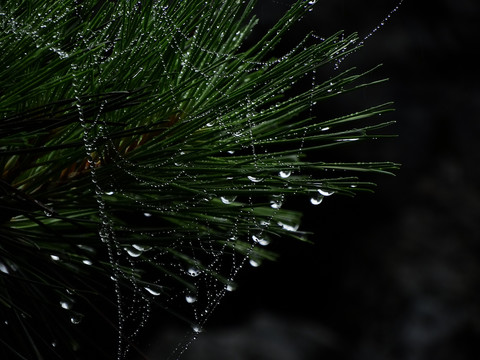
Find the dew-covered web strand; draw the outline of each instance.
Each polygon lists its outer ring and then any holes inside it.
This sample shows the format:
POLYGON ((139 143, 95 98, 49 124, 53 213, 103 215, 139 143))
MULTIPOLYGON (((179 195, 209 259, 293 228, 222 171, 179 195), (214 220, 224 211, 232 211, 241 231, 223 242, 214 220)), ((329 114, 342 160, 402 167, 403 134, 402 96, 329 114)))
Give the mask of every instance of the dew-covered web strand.
MULTIPOLYGON (((194 43, 191 44, 203 53, 211 55, 220 59, 233 60, 238 60, 242 63, 255 66, 246 70, 242 69, 235 72, 230 72, 227 74, 216 74, 226 78, 234 78, 241 74, 245 74, 245 71, 253 73, 262 69, 270 67, 286 61, 301 50, 305 44, 306 38, 301 40, 290 50, 286 53, 271 60, 267 61, 256 61, 243 57, 238 56, 233 53, 223 53, 219 51, 214 51, 194 43)), ((181 47, 178 46, 178 42, 175 38, 174 34, 178 34, 184 41, 190 41, 190 34, 182 31, 182 30, 168 14, 166 7, 162 9, 162 20, 165 21, 166 26, 169 26, 171 31, 168 35, 172 39, 172 43, 175 44, 176 50, 181 56, 185 58, 184 51, 181 47)), ((195 67, 193 63, 191 65, 187 60, 185 64, 193 70, 201 73, 201 70, 195 67)), ((264 50, 269 48, 268 43, 261 49, 264 50)))
MULTIPOLYGON (((78 84, 76 72, 78 71, 77 65, 72 64, 72 86, 75 96, 76 105, 78 113, 78 119, 83 130, 83 135, 82 137, 89 171, 94 189, 100 223, 99 233, 100 239, 107 247, 109 261, 113 268, 113 272, 112 279, 114 283, 114 287, 117 305, 118 345, 117 359, 121 360, 123 356, 123 322, 124 316, 121 304, 122 303, 120 285, 119 281, 121 276, 118 262, 115 255, 118 250, 118 245, 114 238, 113 229, 111 225, 109 217, 105 210, 106 204, 103 198, 103 191, 98 181, 95 166, 95 160, 92 155, 96 150, 94 146, 96 140, 91 138, 94 131, 95 121, 92 125, 87 124, 85 118, 81 100, 81 91, 78 84)), ((100 116, 100 112, 97 117, 100 116)))
MULTIPOLYGON (((117 360, 121 360, 125 358, 130 349, 130 342, 145 324, 148 318, 150 309, 148 300, 139 289, 133 270, 128 276, 120 267, 120 260, 123 250, 117 240, 112 219, 108 212, 107 205, 105 198, 114 194, 111 186, 106 191, 100 182, 100 178, 97 174, 97 168, 102 166, 101 150, 97 147, 104 139, 108 137, 107 126, 102 119, 104 110, 107 100, 102 101, 92 122, 87 122, 84 113, 82 98, 84 91, 82 83, 85 77, 79 78, 76 73, 82 73, 82 69, 73 62, 71 66, 72 80, 72 85, 79 122, 83 133, 82 138, 90 176, 98 209, 99 226, 98 233, 101 241, 106 246, 109 262, 112 268, 111 278, 113 282, 117 308, 117 329, 118 333, 117 348, 117 360), (134 291, 129 304, 125 304, 124 288, 119 283, 125 279, 129 281, 134 291), (131 332, 127 333, 126 324, 133 321, 137 324, 131 332)), ((75 49, 88 46, 88 38, 78 37, 75 49)), ((127 256, 126 260, 134 271, 134 264, 127 256)))
MULTIPOLYGON (((380 22, 377 26, 376 26, 366 35, 358 42, 357 46, 359 47, 363 45, 383 27, 392 17, 399 9, 402 5, 404 1, 405 0, 399 0, 396 6, 391 10, 389 12, 380 22)), ((338 59, 334 64, 334 69, 337 70, 339 69, 342 62, 349 56, 354 52, 349 52, 348 54, 338 59)))

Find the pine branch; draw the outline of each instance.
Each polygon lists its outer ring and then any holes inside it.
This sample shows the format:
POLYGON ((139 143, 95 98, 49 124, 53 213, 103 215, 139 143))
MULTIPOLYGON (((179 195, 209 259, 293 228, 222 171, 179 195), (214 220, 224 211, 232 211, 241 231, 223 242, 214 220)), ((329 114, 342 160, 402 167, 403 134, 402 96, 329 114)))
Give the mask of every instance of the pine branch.
POLYGON ((246 261, 274 260, 277 256, 263 247, 273 240, 288 237, 304 241, 306 234, 299 231, 300 213, 283 208, 283 202, 290 197, 303 197, 318 205, 325 196, 370 190, 373 184, 357 177, 358 172, 392 173, 398 166, 392 163, 331 163, 304 158, 309 152, 334 151, 337 146, 383 136, 380 130, 391 124, 378 119, 377 115, 392 110, 389 103, 326 119, 317 119, 312 115, 327 99, 382 82, 362 83, 366 73, 356 73, 354 69, 336 74, 304 91, 299 84, 320 69, 356 50, 357 36, 336 34, 320 42, 309 35, 281 58, 270 55, 285 33, 314 5, 299 1, 257 42, 247 48, 245 41, 255 28, 254 1, 139 1, 38 1, 6 1, 0 8, 0 83, 0 239, 0 311, 5 319, 1 338, 3 358, 79 358, 88 357, 89 351, 102 351, 107 359, 117 350, 117 359, 124 359, 131 350, 138 331, 145 326, 151 305, 156 304, 197 327, 203 325, 221 297, 233 286, 235 275, 246 261), (101 325, 120 336, 114 345, 100 350, 82 326, 106 310, 110 311, 101 325), (205 315, 188 317, 178 298, 194 292, 205 315), (346 176, 332 177, 330 169, 342 170, 346 176))

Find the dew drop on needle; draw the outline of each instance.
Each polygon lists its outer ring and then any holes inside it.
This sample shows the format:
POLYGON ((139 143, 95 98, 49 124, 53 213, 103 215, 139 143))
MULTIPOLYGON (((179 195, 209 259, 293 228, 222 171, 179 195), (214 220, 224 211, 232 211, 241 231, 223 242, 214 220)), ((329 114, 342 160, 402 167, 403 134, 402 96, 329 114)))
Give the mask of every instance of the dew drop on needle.
POLYGON ((290 177, 292 172, 290 171, 280 171, 279 174, 280 177, 285 179, 286 178, 290 177))
POLYGON ((197 300, 197 298, 193 295, 186 295, 185 299, 187 303, 195 303, 197 300))
POLYGON ((324 198, 324 196, 320 194, 313 196, 310 200, 311 204, 316 205, 317 205, 321 204, 324 198))
POLYGON ((229 204, 233 203, 236 199, 236 196, 221 196, 220 198, 223 203, 225 204, 229 204))

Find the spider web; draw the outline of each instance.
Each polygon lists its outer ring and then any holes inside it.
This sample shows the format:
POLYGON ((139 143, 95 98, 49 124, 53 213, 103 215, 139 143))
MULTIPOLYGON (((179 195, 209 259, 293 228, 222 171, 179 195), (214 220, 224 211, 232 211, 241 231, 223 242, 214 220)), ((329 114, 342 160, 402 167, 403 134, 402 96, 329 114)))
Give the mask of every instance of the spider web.
MULTIPOLYGON (((341 62, 360 44, 369 38, 379 27, 361 40, 340 34, 330 39, 308 34, 289 51, 271 58, 270 52, 289 28, 314 9, 316 1, 274 2, 290 11, 250 49, 245 44, 255 24, 251 17, 253 6, 251 1, 232 1, 201 2, 163 1, 129 3, 99 2, 97 7, 73 1, 63 8, 38 9, 38 31, 23 24, 9 23, 18 36, 26 36, 40 47, 47 47, 59 61, 68 61, 76 126, 64 133, 64 138, 79 131, 85 163, 83 173, 87 173, 95 208, 99 242, 105 249, 115 296, 118 335, 117 360, 127 359, 138 335, 147 324, 154 307, 173 314, 186 327, 185 336, 169 355, 176 360, 205 327, 207 321, 224 296, 235 289, 236 274, 245 266, 256 267, 275 256, 267 250, 270 242, 282 236, 302 239, 304 234, 299 230, 300 215, 282 207, 290 196, 305 195, 314 206, 332 194, 353 191, 363 185, 353 177, 339 176, 317 177, 324 170, 367 168, 371 165, 312 164, 302 167, 300 159, 306 149, 314 148, 317 141, 328 147, 367 138, 366 129, 334 129, 339 124, 382 113, 383 107, 320 122, 311 121, 318 101, 342 93, 355 78, 339 71, 341 62), (60 41, 43 39, 41 30, 63 22, 85 21, 103 10, 108 12, 108 20, 71 36, 72 46, 63 46, 60 41), (317 68, 330 63, 336 71, 327 81, 318 81, 317 68), (299 93, 292 89, 301 80, 308 83, 310 90, 299 93), (151 56, 144 48, 156 48, 154 60, 137 57, 137 53, 151 56), (299 114, 305 114, 296 123, 290 120, 299 114), (118 68, 128 72, 128 76, 118 73, 118 68), (111 88, 109 84, 119 84, 119 88, 111 88)), ((94 257, 81 260, 86 268, 94 264, 94 257)), ((81 313, 71 319, 75 325, 81 321, 81 313)), ((380 26, 399 8, 401 1, 385 19, 380 26)), ((50 217, 56 214, 47 207, 45 216, 50 217)), ((70 308, 69 304, 61 302, 62 308, 70 308)))
MULTIPOLYGON (((240 210, 237 216, 253 224, 252 229, 239 229, 239 218, 228 219, 230 224, 220 235, 207 232, 202 228, 211 226, 208 219, 193 218, 195 223, 187 233, 176 233, 173 229, 148 231, 148 224, 158 221, 154 213, 173 213, 177 214, 195 209, 201 214, 205 203, 215 202, 215 206, 224 207, 244 205, 254 206, 255 200, 253 196, 244 196, 243 203, 237 201, 238 195, 220 194, 204 190, 182 199, 182 203, 171 204, 143 199, 136 195, 132 195, 116 181, 114 176, 107 182, 98 181, 95 166, 91 166, 91 175, 97 197, 99 212, 102 223, 99 233, 102 240, 108 247, 109 259, 114 268, 113 278, 117 299, 119 325, 118 359, 124 359, 129 350, 129 343, 146 323, 152 302, 164 308, 192 327, 169 357, 177 358, 203 329, 208 318, 225 294, 235 289, 235 277, 247 261, 253 267, 260 266, 261 256, 257 258, 255 248, 268 245, 270 241, 266 234, 271 221, 282 206, 283 194, 276 195, 270 199, 271 215, 257 217, 248 211, 240 210), (115 197, 116 193, 129 200, 140 216, 136 221, 146 224, 145 230, 138 231, 138 226, 117 226, 109 211, 108 197, 115 197), (151 239, 168 240, 169 248, 143 245, 143 237, 151 244, 151 239), (139 241, 125 246, 118 238, 118 233, 136 236, 139 241), (139 280, 135 274, 144 271, 148 280, 139 280), (240 254, 237 250, 239 238, 243 238, 240 254), (121 282, 128 282, 130 286, 127 291, 121 282)), ((174 76, 183 77, 185 72, 198 72, 207 84, 213 77, 234 78, 243 75, 244 69, 226 73, 206 71, 191 58, 193 52, 199 51, 213 62, 217 60, 234 60, 251 65, 248 71, 253 72, 268 68, 289 58, 287 53, 282 59, 268 62, 250 61, 235 58, 233 54, 210 49, 196 43, 195 34, 191 35, 170 15, 177 10, 171 10, 172 5, 154 7, 164 33, 156 36, 170 37, 171 41, 166 51, 174 53, 181 61, 182 69, 179 75, 169 75, 166 64, 168 60, 161 57, 157 60, 164 67, 167 83, 175 83, 174 76), (189 49, 185 50, 184 41, 189 41, 189 49)), ((188 146, 176 148, 171 155, 153 165, 136 163, 117 151, 115 144, 107 144, 108 150, 116 160, 114 164, 117 170, 137 184, 146 192, 172 192, 172 184, 189 183, 202 176, 189 174, 189 162, 181 160, 188 151, 188 146), (164 171, 169 168, 169 173, 163 181, 150 181, 143 178, 140 173, 164 171)), ((236 150, 252 154, 254 170, 262 165, 256 154, 252 115, 263 102, 250 99, 248 95, 241 105, 247 119, 248 129, 240 129, 229 124, 230 105, 216 110, 215 115, 209 112, 198 115, 198 119, 210 119, 204 126, 221 128, 225 133, 222 137, 231 139, 247 137, 252 141, 249 145, 233 146, 226 156, 235 156, 236 150)), ((99 149, 94 145, 100 137, 109 138, 107 126, 100 111, 92 125, 82 121, 82 104, 78 96, 79 118, 84 129, 84 143, 89 164, 96 163, 91 154, 99 149), (96 126, 102 130, 93 133, 96 126)), ((257 187, 264 179, 254 175, 242 174, 250 183, 232 186, 233 192, 257 187)), ((209 26, 218 9, 210 7, 202 15, 199 27, 209 26)), ((278 178, 287 179, 293 171, 287 168, 278 172, 278 178)), ((283 224, 279 222, 276 226, 282 226, 288 231, 297 231, 298 224, 283 224)), ((182 99, 176 99, 175 91, 171 88, 172 97, 180 112, 182 99)), ((233 185, 238 175, 221 174, 233 185)), ((228 97, 226 90, 215 87, 216 95, 228 97)), ((226 221, 218 217, 212 221, 226 221)), ((188 144, 188 136, 183 141, 188 144)))
MULTIPOLYGON (((286 189, 291 188, 289 179, 296 169, 294 165, 279 164, 274 175, 257 174, 261 169, 272 166, 265 156, 268 146, 259 145, 254 129, 258 124, 257 115, 262 113, 265 100, 246 94, 242 101, 223 105, 183 118, 185 98, 179 96, 176 83, 194 73, 213 90, 214 96, 229 98, 231 88, 220 85, 218 78, 229 81, 245 77, 246 73, 266 71, 290 59, 312 40, 319 42, 326 40, 316 36, 304 39, 290 52, 270 61, 242 58, 219 46, 208 48, 196 35, 212 32, 211 24, 228 22, 227 17, 239 12, 246 2, 225 1, 218 7, 201 5, 201 15, 195 31, 182 24, 174 14, 181 10, 182 2, 159 2, 152 6, 151 14, 159 28, 154 37, 170 38, 168 46, 157 60, 168 84, 171 100, 175 107, 169 122, 179 121, 203 124, 171 147, 160 161, 147 162, 126 156, 142 146, 142 140, 124 149, 112 140, 112 130, 102 112, 105 103, 101 104, 92 124, 84 121, 82 98, 82 81, 76 78, 73 83, 80 122, 84 132, 83 140, 97 202, 101 225, 99 231, 100 240, 108 247, 109 261, 113 268, 112 279, 115 287, 118 319, 118 360, 125 359, 130 349, 130 345, 147 322, 153 304, 173 314, 191 327, 168 358, 177 359, 204 328, 209 317, 225 295, 234 290, 236 274, 247 264, 256 268, 269 254, 261 249, 269 244, 273 226, 300 236, 298 218, 285 218, 284 222, 277 219, 286 195, 280 192, 265 198, 256 194, 274 176, 280 179, 286 189), (195 151, 190 142, 198 141, 194 135, 208 128, 222 132, 221 139, 232 145, 225 153, 210 155, 224 157, 249 156, 250 161, 247 172, 219 173, 225 178, 203 179, 189 155, 195 151), (185 214, 192 211, 198 214, 187 219, 188 231, 176 231, 173 226, 157 227, 162 214, 185 214), (119 197, 135 210, 134 221, 118 221, 119 216, 114 213, 116 202, 119 197), (113 160, 114 173, 105 175, 95 166, 97 153, 107 153, 113 160), (209 184, 206 189, 199 188, 182 195, 181 201, 171 198, 179 184, 203 183, 209 184), (228 62, 238 66, 238 71, 212 70, 205 65, 209 62, 228 62), (182 64, 179 74, 172 74, 169 65, 171 53, 182 64), (230 188, 228 192, 207 183, 228 180, 230 188), (238 207, 238 210, 226 217, 221 216, 222 207, 238 207), (270 208, 266 215, 256 211, 261 203, 267 201, 270 208), (233 114, 246 118, 242 129, 235 125, 233 114), (124 185, 133 183, 143 191, 143 195, 124 185), (149 194, 158 192, 166 194, 159 200, 149 194), (249 138, 248 144, 235 141, 239 138, 249 138), (219 209, 219 213, 211 214, 212 204, 219 209), (224 221, 227 226, 211 231, 224 221), (195 56, 203 58, 203 62, 196 61, 195 56), (162 172, 162 177, 154 177, 157 172, 162 172), (248 180, 239 182, 238 177, 248 180), (159 241, 162 246, 154 246, 159 241)), ((311 204, 319 205, 325 197, 334 194, 334 189, 319 187, 310 200, 311 204)), ((291 157, 296 158, 301 154, 304 140, 308 135, 306 128, 300 136, 302 140, 291 157)), ((346 52, 333 63, 336 71, 350 50, 346 47, 340 47, 339 52, 346 52)), ((316 87, 316 72, 313 68, 310 73, 312 89, 316 87)), ((143 43, 157 40, 146 32, 142 37, 143 43)), ((315 0, 305 4, 305 11, 312 11, 315 0)), ((362 40, 360 45, 379 29, 383 22, 362 40)), ((308 111, 312 113, 315 102, 312 95, 308 111)), ((104 59, 105 63, 124 54, 120 53, 104 59)), ((139 67, 133 77, 142 76, 143 68, 139 67)), ((88 39, 79 39, 79 47, 85 46, 88 39)), ((356 141, 355 136, 336 141, 356 141)), ((259 51, 263 52, 270 46, 267 42, 259 51)), ((237 33, 240 46, 243 34, 237 33)), ((267 98, 276 96, 265 91, 267 98)), ((276 91, 283 92, 287 89, 278 87, 276 91)), ((73 73, 79 70, 72 64, 73 73)), ((221 37, 230 35, 216 32, 221 37)), ((133 51, 127 45, 125 52, 133 51)), ((203 95, 193 92, 195 98, 203 95)), ((315 62, 313 57, 307 61, 315 62)))

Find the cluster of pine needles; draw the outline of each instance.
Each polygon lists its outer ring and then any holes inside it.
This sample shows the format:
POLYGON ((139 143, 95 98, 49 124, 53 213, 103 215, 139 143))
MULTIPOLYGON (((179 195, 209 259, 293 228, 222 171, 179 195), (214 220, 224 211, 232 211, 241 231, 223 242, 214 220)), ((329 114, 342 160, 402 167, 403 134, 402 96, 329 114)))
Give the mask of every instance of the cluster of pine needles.
POLYGON ((372 184, 358 180, 357 172, 389 172, 397 166, 391 163, 322 162, 318 154, 334 152, 336 147, 377 137, 385 124, 377 115, 391 110, 391 104, 384 104, 331 118, 315 118, 324 101, 368 85, 354 69, 334 72, 332 76, 319 80, 319 69, 326 68, 356 49, 357 36, 339 33, 322 40, 308 35, 281 57, 271 55, 283 37, 314 5, 298 0, 273 27, 253 41, 247 42, 258 20, 252 15, 256 2, 231 0, 194 1, 6 0, 0 6, 0 236, 0 358, 5 359, 82 359, 94 353, 103 358, 124 358, 132 349, 138 330, 145 325, 152 304, 183 315, 175 306, 179 292, 199 291, 189 271, 192 266, 216 281, 215 289, 229 288, 244 259, 272 259, 276 256, 258 243, 287 237, 305 240, 305 235, 298 230, 301 214, 281 206, 290 197, 301 197, 318 204, 323 196, 369 190, 372 184), (114 335, 111 347, 85 330, 101 323, 114 335), (296 85, 311 80, 316 73, 315 83, 306 89, 296 85))

